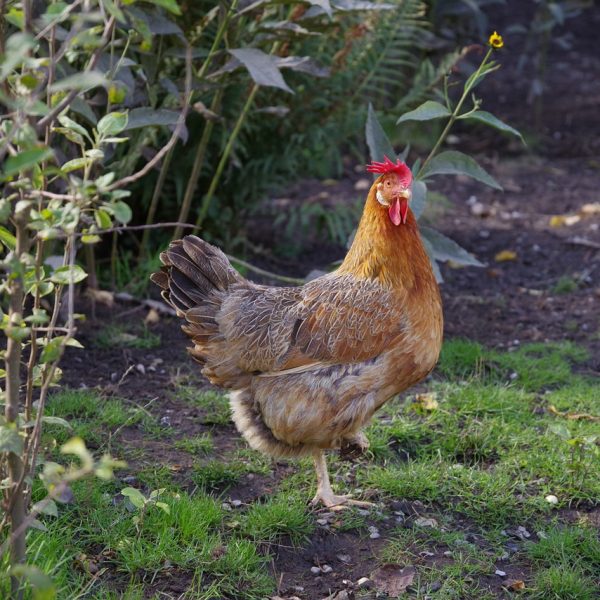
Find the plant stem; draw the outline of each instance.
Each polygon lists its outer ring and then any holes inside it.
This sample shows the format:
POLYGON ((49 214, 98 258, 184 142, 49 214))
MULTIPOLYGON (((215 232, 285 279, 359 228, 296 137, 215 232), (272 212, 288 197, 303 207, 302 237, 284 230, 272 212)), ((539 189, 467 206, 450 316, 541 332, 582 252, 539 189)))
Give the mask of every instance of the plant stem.
POLYGON ((206 195, 203 200, 193 233, 196 233, 201 226, 208 212, 211 202, 232 149, 243 124, 252 105, 255 97, 260 87, 258 84, 253 84, 252 88, 244 106, 240 114, 232 132, 230 135, 208 190, 206 195))
MULTIPOLYGON (((158 178, 156 182, 146 219, 146 225, 149 225, 153 223, 154 218, 170 166, 171 161, 174 153, 175 145, 172 145, 162 163, 158 178)), ((150 229, 145 229, 142 236, 140 250, 138 257, 138 266, 143 261, 146 256, 150 233, 150 229)))
MULTIPOLYGON (((202 168, 206 154, 207 147, 211 136, 214 125, 214 121, 210 120, 206 120, 202 137, 197 148, 193 167, 188 181, 179 215, 177 220, 180 222, 186 222, 202 168)), ((216 92, 212 102, 210 110, 213 112, 219 112, 224 89, 221 87, 216 92)), ((172 239, 177 239, 181 237, 183 229, 179 227, 175 229, 172 239)))
MULTIPOLYGON (((26 542, 25 531, 20 530, 26 516, 26 506, 22 488, 23 466, 22 455, 10 451, 7 455, 9 482, 8 499, 10 503, 11 549, 11 565, 15 566, 25 562, 26 556, 26 542)), ((6 425, 18 431, 18 420, 20 409, 20 388, 21 382, 20 365, 23 347, 21 339, 8 335, 5 361, 6 369, 6 398, 5 413, 6 425)), ((22 275, 13 278, 10 290, 9 321, 12 326, 19 327, 22 320, 22 314, 24 298, 24 288, 22 275)), ((28 211, 24 211, 15 217, 15 231, 16 241, 15 256, 19 259, 28 249, 27 228, 28 211)), ((11 600, 18 600, 22 599, 21 578, 11 576, 11 600)))
POLYGON ((483 60, 479 66, 475 74, 472 78, 470 84, 465 84, 462 95, 452 113, 445 127, 433 148, 423 163, 419 171, 420 173, 424 172, 425 168, 436 154, 447 136, 457 118, 459 117, 460 110, 463 104, 477 80, 482 70, 494 49, 489 48, 483 60))

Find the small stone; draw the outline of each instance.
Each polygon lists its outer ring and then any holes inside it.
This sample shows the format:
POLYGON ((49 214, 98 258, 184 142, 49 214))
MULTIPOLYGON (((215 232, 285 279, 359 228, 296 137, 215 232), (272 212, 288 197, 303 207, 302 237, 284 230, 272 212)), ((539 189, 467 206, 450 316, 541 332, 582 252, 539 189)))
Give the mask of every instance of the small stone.
POLYGON ((357 191, 364 191, 369 189, 372 184, 372 183, 369 179, 365 178, 360 178, 362 179, 357 180, 354 185, 354 189, 357 191))
POLYGON ((304 592, 305 588, 302 586, 296 585, 298 586, 292 586, 291 589, 296 592, 304 592))
POLYGON ((495 576, 496 575, 500 577, 504 577, 506 576, 506 572, 503 571, 499 569, 498 568, 495 572, 495 576))
POLYGON ((357 513, 362 516, 368 516, 370 513, 370 511, 363 509, 357 509, 357 513))
POLYGON ((338 554, 336 558, 342 562, 346 563, 350 563, 351 561, 351 556, 346 554, 338 554))
POLYGON ((423 551, 419 553, 419 556, 426 558, 435 556, 435 554, 431 552, 427 551, 423 551))
POLYGON ((357 586, 363 588, 364 588, 370 585, 371 584, 371 580, 367 577, 361 577, 356 583, 357 586))
POLYGON ((143 364, 139 363, 138 363, 135 368, 140 374, 144 375, 146 372, 145 366, 143 364))
POLYGON ((517 535, 520 537, 525 538, 529 538, 532 536, 531 535, 525 527, 521 526, 520 525, 517 529, 517 535))
POLYGON ((326 564, 321 567, 321 572, 325 574, 331 573, 333 570, 334 569, 330 566, 326 564))
POLYGON ((161 416, 160 423, 163 426, 170 426, 171 424, 170 417, 167 415, 166 415, 162 417, 161 416))
POLYGON ((432 518, 420 517, 415 520, 415 524, 421 527, 438 528, 438 524, 436 520, 432 518))
POLYGON ((319 518, 321 519, 317 519, 316 522, 317 524, 322 526, 326 526, 328 525, 328 521, 327 519, 319 518))
POLYGON ((317 575, 321 574, 321 568, 316 566, 312 566, 310 570, 312 574, 317 575))
POLYGON ((558 500, 557 496, 550 494, 545 497, 546 502, 547 502, 550 504, 554 505, 558 504, 558 500))
POLYGON ((369 535, 370 539, 377 539, 381 537, 379 533, 378 532, 374 532, 369 535))
POLYGON ((453 554, 452 551, 446 550, 448 551, 444 551, 444 553, 443 553, 445 557, 452 557, 453 554))
POLYGON ((233 500, 231 500, 230 503, 233 507, 237 508, 241 506, 242 505, 242 501, 237 499, 233 500))

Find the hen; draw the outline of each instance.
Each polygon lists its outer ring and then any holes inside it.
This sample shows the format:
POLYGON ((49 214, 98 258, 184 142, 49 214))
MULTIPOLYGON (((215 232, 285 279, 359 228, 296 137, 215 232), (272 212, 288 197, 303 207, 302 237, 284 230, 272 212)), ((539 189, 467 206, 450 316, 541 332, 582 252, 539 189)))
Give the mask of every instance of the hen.
POLYGON ((195 345, 188 352, 203 366, 202 373, 214 384, 229 390, 233 421, 250 446, 274 457, 314 456, 318 486, 314 501, 332 507, 358 502, 332 492, 323 450, 349 445, 369 446, 361 429, 387 400, 424 378, 436 365, 442 341, 442 312, 439 290, 410 207, 412 175, 406 164, 386 160, 366 167, 379 176, 370 189, 353 243, 339 269, 299 287, 272 287, 251 283, 233 269, 223 252, 193 235, 174 242, 161 255, 162 269, 151 277, 162 289, 162 296, 186 322, 182 328, 195 345))

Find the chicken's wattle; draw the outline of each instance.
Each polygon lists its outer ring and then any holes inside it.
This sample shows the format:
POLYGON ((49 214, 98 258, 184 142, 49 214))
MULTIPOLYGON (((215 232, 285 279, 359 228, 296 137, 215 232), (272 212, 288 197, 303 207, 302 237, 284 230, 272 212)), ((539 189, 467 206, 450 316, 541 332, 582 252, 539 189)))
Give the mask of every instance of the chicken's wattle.
POLYGON ((405 197, 400 199, 397 199, 390 205, 389 210, 389 217, 393 224, 397 226, 401 223, 406 223, 407 214, 408 208, 408 201, 405 197))

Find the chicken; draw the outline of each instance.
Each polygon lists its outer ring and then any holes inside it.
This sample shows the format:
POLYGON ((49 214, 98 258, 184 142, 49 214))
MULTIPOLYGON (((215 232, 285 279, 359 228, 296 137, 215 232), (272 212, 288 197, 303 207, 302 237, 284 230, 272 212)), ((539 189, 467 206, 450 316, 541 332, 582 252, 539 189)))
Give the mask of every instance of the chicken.
POLYGON ((161 255, 162 269, 151 277, 162 289, 162 296, 186 322, 182 327, 193 343, 189 354, 202 365, 202 372, 213 384, 229 390, 233 421, 251 447, 274 457, 313 456, 317 475, 317 493, 313 501, 332 508, 359 502, 333 493, 323 451, 344 446, 367 447, 368 441, 361 431, 377 409, 394 396, 424 378, 436 365, 442 342, 442 311, 439 290, 410 207, 412 174, 404 163, 387 159, 367 166, 368 171, 380 174, 370 189, 353 243, 339 269, 299 287, 273 287, 251 283, 234 270, 221 250, 192 235, 173 242, 161 255))

